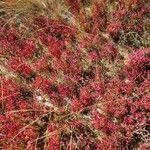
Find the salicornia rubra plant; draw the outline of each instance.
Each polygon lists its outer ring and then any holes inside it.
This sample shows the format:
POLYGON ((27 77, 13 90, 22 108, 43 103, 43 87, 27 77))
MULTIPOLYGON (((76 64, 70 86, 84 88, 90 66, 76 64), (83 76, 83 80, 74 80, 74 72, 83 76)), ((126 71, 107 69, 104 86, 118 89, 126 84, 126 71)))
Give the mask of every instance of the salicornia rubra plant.
POLYGON ((57 0, 23 0, 19 1, 15 0, 5 0, 0 2, 0 149, 5 150, 111 150, 146 150, 150 149, 150 124, 149 120, 150 112, 150 48, 149 19, 150 6, 148 0, 57 0))

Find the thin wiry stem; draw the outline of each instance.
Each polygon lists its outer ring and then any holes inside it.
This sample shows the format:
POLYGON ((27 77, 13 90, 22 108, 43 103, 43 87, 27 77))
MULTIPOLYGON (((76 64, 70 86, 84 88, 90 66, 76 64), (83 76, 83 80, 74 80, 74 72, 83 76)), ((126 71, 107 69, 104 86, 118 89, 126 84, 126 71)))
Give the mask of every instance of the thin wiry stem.
POLYGON ((18 92, 15 93, 7 96, 5 96, 1 97, 0 100, 1 101, 5 99, 9 98, 18 94, 20 93, 18 92))
POLYGON ((2 104, 3 105, 1 106, 3 111, 4 107, 4 100, 3 102, 4 98, 4 93, 3 89, 4 91, 3 86, 3 82, 2 77, 0 77, 1 79, 0 86, 1 84, 1 96, 0 101, 2 101, 1 105, 2 104))
MULTIPOLYGON (((49 134, 44 135, 40 137, 39 137, 31 142, 32 144, 38 140, 41 139, 45 138, 49 138, 55 135, 56 134, 60 133, 60 132, 66 128, 66 125, 63 126, 58 129, 48 133, 49 134)), ((27 149, 29 148, 28 146, 27 149)))
MULTIPOLYGON (((14 113, 27 112, 45 112, 45 110, 41 110, 33 109, 24 109, 20 110, 8 111, 5 113, 13 114, 14 113)), ((48 112, 48 111, 47 110, 47 112, 48 112)))
POLYGON ((46 114, 45 114, 40 117, 39 117, 24 127, 12 138, 10 139, 10 143, 12 141, 20 134, 27 128, 32 125, 38 121, 43 117, 49 114, 50 113, 52 113, 50 112, 46 114))

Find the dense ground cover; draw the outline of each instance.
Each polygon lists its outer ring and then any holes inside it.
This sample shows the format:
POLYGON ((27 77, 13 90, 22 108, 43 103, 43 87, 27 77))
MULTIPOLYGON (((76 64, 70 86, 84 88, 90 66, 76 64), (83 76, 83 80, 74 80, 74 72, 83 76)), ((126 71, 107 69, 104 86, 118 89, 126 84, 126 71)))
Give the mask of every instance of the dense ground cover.
POLYGON ((88 150, 146 150, 150 149, 150 124, 149 120, 150 114, 150 21, 149 15, 150 9, 150 4, 148 0, 69 0, 17 0, 1 0, 0 3, 0 149, 5 150, 88 150))

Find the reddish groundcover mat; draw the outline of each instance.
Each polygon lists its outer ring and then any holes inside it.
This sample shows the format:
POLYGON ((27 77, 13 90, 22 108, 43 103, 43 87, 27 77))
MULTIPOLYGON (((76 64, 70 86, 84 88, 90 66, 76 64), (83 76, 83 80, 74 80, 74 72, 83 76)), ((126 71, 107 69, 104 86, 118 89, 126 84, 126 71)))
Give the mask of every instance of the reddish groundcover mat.
POLYGON ((1 0, 0 3, 0 150, 150 150, 150 61, 150 4, 148 0, 1 0))

